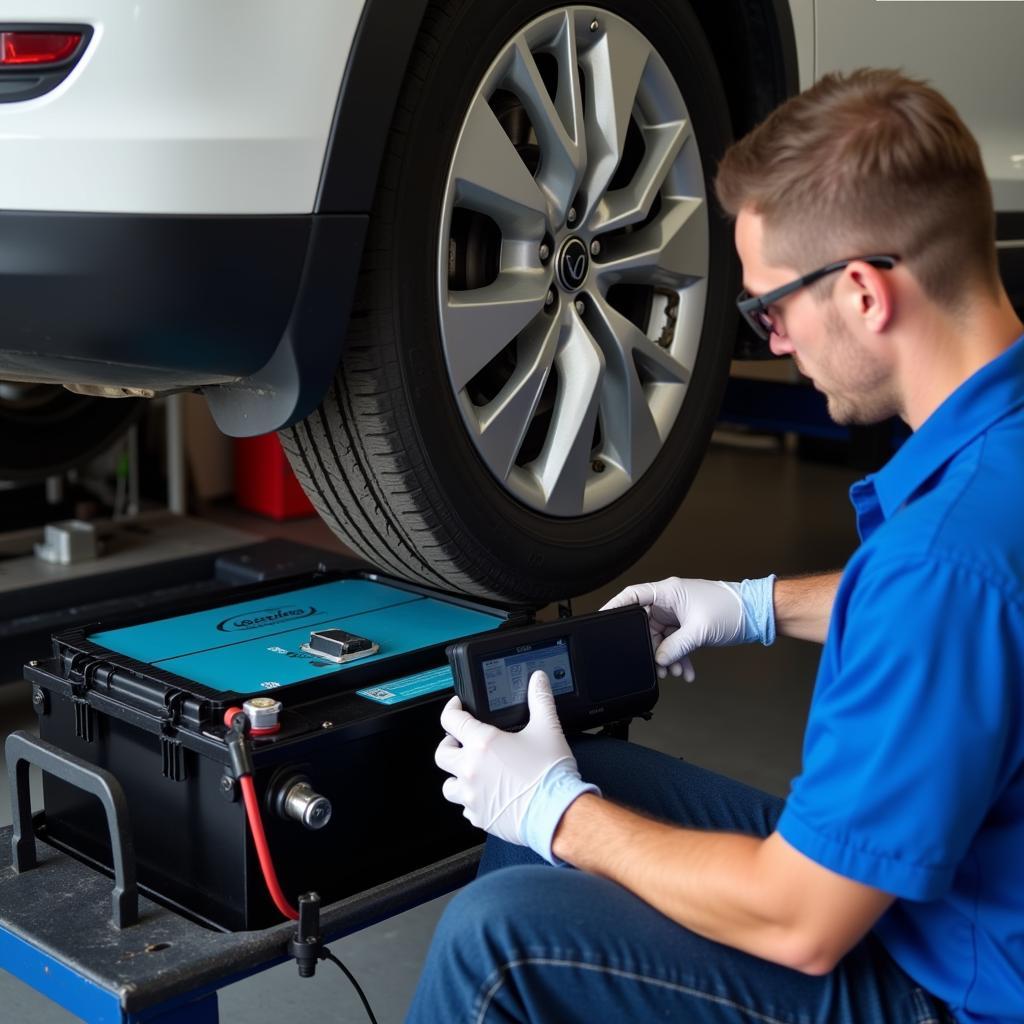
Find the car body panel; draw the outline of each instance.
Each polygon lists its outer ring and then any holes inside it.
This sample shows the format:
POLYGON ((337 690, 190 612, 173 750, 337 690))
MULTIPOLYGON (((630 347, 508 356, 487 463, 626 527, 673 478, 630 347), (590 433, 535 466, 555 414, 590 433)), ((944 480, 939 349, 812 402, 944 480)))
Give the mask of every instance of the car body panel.
MULTIPOLYGON (((159 391, 202 386, 224 431, 240 436, 280 429, 311 413, 324 393, 342 352, 365 229, 397 96, 427 0, 307 0, 295 5, 273 0, 3 0, 0 23, 74 23, 94 26, 87 50, 67 78, 43 97, 0 105, 0 303, 6 311, 0 331, 0 378, 159 391), (25 213, 39 217, 40 229, 26 233, 25 213), (281 222, 298 215, 307 221, 301 227, 281 222)), ((765 66, 783 67, 785 83, 756 78, 763 93, 807 85, 827 69, 892 64, 929 77, 959 106, 979 139, 993 180, 1003 240, 1024 206, 1024 150, 1015 50, 1024 13, 1020 4, 986 4, 984 20, 967 4, 880 3, 873 0, 739 0, 725 23, 719 7, 704 10, 746 47, 767 46, 765 66)))
POLYGON ((5 0, 0 15, 4 24, 57 22, 93 24, 93 38, 73 72, 51 93, 20 103, 0 104, 0 151, 13 155, 0 160, 0 209, 18 210, 164 214, 308 214, 313 210, 346 59, 363 9, 363 0, 307 0, 286 6, 278 0, 133 0, 5 0))

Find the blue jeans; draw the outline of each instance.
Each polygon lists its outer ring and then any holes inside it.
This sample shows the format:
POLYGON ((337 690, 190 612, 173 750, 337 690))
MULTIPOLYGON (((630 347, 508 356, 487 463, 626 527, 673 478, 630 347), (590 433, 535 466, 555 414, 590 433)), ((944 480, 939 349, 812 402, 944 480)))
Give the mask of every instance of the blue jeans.
MULTIPOLYGON (((489 838, 477 879, 452 900, 440 921, 407 1020, 413 1024, 534 1022, 546 1024, 664 1021, 752 1024, 871 1024, 878 1022, 945 1024, 949 1012, 900 969, 870 933, 828 976, 811 977, 703 938, 677 924, 614 882, 572 869, 551 867, 529 850, 489 838)), ((598 784, 607 797, 657 817, 691 827, 767 835, 773 830, 784 801, 644 747, 606 738, 583 737, 573 743, 583 778, 598 784)))

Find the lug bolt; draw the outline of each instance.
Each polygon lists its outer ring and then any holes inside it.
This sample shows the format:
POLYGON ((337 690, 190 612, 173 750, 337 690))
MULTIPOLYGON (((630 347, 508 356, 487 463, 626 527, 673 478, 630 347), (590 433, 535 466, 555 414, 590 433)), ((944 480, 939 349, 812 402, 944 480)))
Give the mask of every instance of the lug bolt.
POLYGON ((590 24, 590 32, 596 32, 599 27, 599 22, 597 18, 594 18, 590 24))
POLYGON ((590 244, 590 251, 591 255, 596 257, 600 254, 601 250, 601 246, 600 242, 595 238, 590 244))
POLYGON ((576 221, 577 215, 575 208, 570 208, 567 213, 567 223, 572 224, 576 221))
POLYGON ((539 248, 539 257, 542 262, 546 262, 550 256, 550 248, 546 243, 542 243, 539 248))
POLYGON ((582 299, 577 299, 574 304, 577 313, 582 316, 585 311, 585 304, 582 299))
POLYGON ((549 289, 546 296, 545 301, 545 306, 550 306, 555 300, 555 293, 553 289, 549 289))

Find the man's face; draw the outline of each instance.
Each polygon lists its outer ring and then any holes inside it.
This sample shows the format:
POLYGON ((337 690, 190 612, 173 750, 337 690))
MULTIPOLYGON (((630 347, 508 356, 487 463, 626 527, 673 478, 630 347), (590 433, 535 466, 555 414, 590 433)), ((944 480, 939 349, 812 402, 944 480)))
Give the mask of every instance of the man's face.
MULTIPOLYGON (((835 300, 838 279, 831 297, 821 300, 806 287, 790 294, 768 310, 775 326, 770 338, 771 351, 778 356, 791 355, 799 370, 813 382, 815 387, 826 395, 829 414, 835 422, 842 424, 866 424, 879 422, 894 414, 898 408, 891 365, 874 354, 842 316, 835 300)), ((798 269, 767 263, 763 255, 764 243, 763 219, 757 214, 743 208, 738 215, 735 230, 736 245, 743 268, 743 285, 753 297, 791 282, 801 274, 798 269)))

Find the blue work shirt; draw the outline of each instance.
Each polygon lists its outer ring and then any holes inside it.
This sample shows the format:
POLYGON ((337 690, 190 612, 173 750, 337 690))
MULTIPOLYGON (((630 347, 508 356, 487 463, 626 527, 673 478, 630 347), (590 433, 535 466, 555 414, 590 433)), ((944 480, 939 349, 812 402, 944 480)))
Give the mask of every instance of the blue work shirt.
POLYGON ((1024 337, 962 384, 918 429, 882 470, 850 489, 862 542, 843 573, 835 600, 805 736, 802 774, 796 778, 777 829, 790 845, 828 869, 898 897, 874 929, 892 957, 917 982, 947 1003, 960 1022, 1024 1021, 1024 337))

